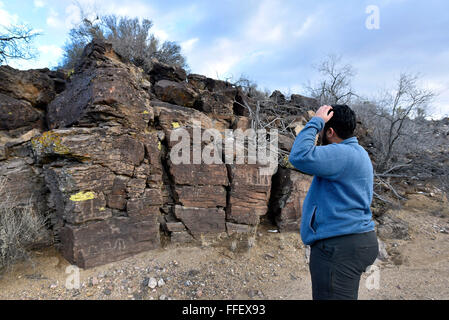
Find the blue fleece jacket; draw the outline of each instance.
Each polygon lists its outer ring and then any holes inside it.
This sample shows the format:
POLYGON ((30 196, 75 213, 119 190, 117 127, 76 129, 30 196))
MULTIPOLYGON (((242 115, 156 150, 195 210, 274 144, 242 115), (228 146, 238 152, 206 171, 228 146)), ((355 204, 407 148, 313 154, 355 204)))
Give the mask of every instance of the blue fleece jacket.
POLYGON ((356 137, 351 137, 339 143, 334 143, 324 146, 315 146, 316 135, 324 128, 325 122, 321 117, 313 117, 296 137, 290 154, 289 160, 294 167, 303 172, 314 176, 313 180, 307 195, 303 202, 300 232, 304 244, 310 245, 317 240, 347 234, 362 233, 374 230, 374 223, 370 209, 373 193, 373 169, 371 161, 365 149, 359 145, 356 137))

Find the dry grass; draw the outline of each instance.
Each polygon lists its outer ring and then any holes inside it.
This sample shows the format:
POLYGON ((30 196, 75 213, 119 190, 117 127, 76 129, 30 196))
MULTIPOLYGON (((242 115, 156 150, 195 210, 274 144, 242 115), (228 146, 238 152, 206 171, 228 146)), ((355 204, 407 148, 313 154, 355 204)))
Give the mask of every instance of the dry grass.
POLYGON ((25 206, 18 206, 13 196, 7 191, 6 178, 0 178, 0 199, 2 199, 0 203, 0 272, 10 268, 17 260, 29 259, 29 251, 32 245, 40 240, 46 231, 45 224, 45 218, 36 213, 32 205, 32 200, 31 198, 25 206))

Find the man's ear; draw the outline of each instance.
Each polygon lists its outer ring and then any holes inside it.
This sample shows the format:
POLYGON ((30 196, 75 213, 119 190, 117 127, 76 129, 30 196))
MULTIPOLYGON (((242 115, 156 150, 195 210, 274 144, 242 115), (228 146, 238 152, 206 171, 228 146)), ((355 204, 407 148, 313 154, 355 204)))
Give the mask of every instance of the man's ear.
POLYGON ((326 134, 327 138, 331 138, 335 136, 335 132, 333 128, 331 126, 326 132, 326 134))

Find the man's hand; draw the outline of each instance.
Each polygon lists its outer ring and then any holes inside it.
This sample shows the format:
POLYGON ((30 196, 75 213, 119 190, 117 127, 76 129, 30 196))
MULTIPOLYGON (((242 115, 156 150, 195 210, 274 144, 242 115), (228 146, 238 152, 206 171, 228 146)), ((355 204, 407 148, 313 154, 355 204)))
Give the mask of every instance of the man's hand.
POLYGON ((333 109, 332 108, 331 106, 325 105, 323 106, 321 106, 316 113, 315 116, 322 118, 325 122, 326 123, 331 119, 333 115, 333 111, 331 111, 328 115, 329 110, 333 109))

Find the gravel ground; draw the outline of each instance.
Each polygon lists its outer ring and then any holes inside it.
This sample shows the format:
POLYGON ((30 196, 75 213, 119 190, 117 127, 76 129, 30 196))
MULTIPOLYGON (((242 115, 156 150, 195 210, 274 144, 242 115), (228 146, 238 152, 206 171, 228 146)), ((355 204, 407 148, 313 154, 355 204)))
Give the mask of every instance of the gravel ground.
MULTIPOLYGON (((139 254, 121 261, 86 270, 80 269, 80 289, 66 289, 67 278, 75 274, 70 265, 53 247, 33 252, 31 261, 16 264, 13 269, 3 274, 0 279, 0 299, 129 299, 133 300, 174 299, 188 300, 193 299, 311 299, 311 284, 305 252, 298 233, 278 233, 268 232, 274 227, 264 223, 259 227, 254 247, 246 252, 232 252, 230 248, 217 246, 202 247, 194 246, 188 247, 170 244, 160 249, 139 254)), ((410 237, 406 240, 384 239, 389 258, 376 264, 379 269, 379 287, 368 290, 365 282, 370 274, 364 274, 360 283, 359 299, 449 299, 449 211, 447 201, 416 195, 411 198, 401 210, 391 211, 390 215, 408 221, 410 237)))

